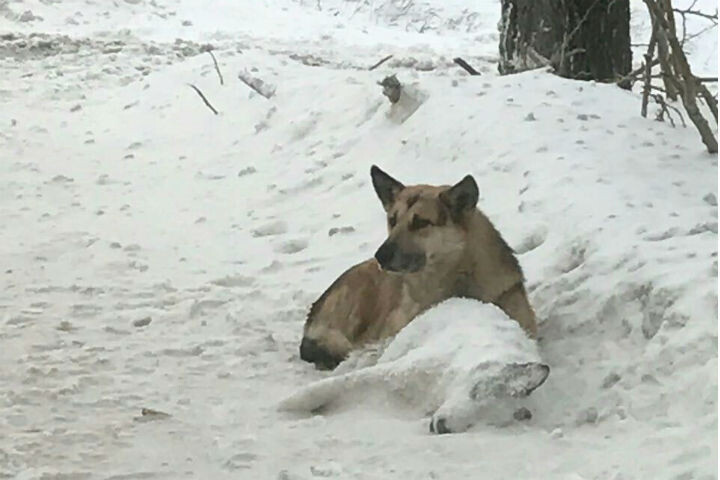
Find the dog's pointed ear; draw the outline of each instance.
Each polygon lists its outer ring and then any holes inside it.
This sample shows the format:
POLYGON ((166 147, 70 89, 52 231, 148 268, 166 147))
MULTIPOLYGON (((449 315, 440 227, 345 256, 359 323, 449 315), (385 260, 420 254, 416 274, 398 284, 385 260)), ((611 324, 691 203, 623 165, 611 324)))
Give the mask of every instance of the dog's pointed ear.
POLYGON ((538 362, 501 364, 496 363, 483 363, 476 366, 473 373, 474 377, 473 384, 470 393, 470 397, 475 400, 490 398, 500 399, 509 397, 518 398, 526 397, 545 382, 550 372, 550 366, 538 362))
POLYGON ((398 193, 405 188, 403 184, 396 180, 376 166, 374 164, 371 168, 371 175, 373 186, 385 210, 388 211, 392 205, 398 193))
POLYGON ((506 378, 508 389, 508 393, 513 397, 524 397, 529 395, 536 389, 544 383, 550 372, 550 367, 544 363, 531 362, 533 363, 513 364, 507 365, 503 370, 503 374, 506 378))
POLYGON ((478 187, 474 179, 471 175, 467 175, 459 182, 447 190, 443 191, 438 198, 449 208, 452 215, 457 216, 476 207, 478 201, 479 195, 478 187))

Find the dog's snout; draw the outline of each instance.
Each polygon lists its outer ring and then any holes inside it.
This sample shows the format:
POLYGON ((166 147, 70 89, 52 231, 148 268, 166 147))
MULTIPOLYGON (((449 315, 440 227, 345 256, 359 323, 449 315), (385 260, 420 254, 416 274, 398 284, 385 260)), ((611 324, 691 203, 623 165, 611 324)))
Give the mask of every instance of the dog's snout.
POLYGON ((316 340, 305 337, 303 337, 300 347, 300 358, 307 362, 315 364, 316 368, 324 370, 332 370, 339 364, 342 359, 333 355, 326 349, 321 346, 316 340))
POLYGON ((384 267, 388 265, 393 257, 397 249, 397 245, 393 242, 387 242, 382 244, 380 248, 376 251, 375 257, 380 266, 384 267))

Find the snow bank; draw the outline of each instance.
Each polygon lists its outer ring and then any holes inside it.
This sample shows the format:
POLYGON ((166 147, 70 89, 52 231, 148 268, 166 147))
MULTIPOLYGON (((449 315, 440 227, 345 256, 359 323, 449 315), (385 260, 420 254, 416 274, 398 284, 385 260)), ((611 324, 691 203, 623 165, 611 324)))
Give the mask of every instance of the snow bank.
MULTIPOLYGON (((449 299, 420 315, 401 331, 381 352, 376 364, 349 371, 341 365, 339 374, 307 386, 279 404, 282 410, 309 411, 362 404, 364 398, 371 397, 371 403, 376 404, 378 395, 386 401, 391 396, 407 410, 408 405, 414 407, 422 414, 433 412, 433 428, 442 421, 445 430, 456 432, 464 430, 478 420, 483 413, 483 407, 527 395, 544 381, 547 374, 546 367, 542 365, 535 342, 527 337, 520 327, 495 306, 468 299, 449 299)), ((358 352, 354 357, 363 357, 365 352, 358 352)), ((371 347, 372 356, 377 355, 375 348, 371 347)), ((358 361, 351 357, 350 363, 358 361)))

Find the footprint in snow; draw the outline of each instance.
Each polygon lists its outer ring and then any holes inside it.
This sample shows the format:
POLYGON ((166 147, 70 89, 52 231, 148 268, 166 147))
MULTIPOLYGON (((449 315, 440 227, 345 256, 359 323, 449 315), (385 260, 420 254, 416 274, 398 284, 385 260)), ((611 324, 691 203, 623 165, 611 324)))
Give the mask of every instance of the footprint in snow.
POLYGON ((648 241, 656 242, 658 241, 662 241, 681 235, 680 229, 676 227, 671 228, 660 232, 652 233, 643 237, 643 240, 648 241))
POLYGON ((190 318, 195 318, 195 317, 204 315, 207 311, 215 309, 222 306, 228 302, 225 300, 203 300, 197 301, 197 300, 193 302, 190 308, 189 314, 190 318))
POLYGON ((304 239, 295 239, 284 242, 275 248, 276 253, 290 254, 294 254, 306 249, 308 245, 308 241, 304 239))
POLYGON ((287 224, 282 221, 274 221, 261 226, 254 230, 252 232, 253 237, 259 238, 262 237, 273 236, 283 234, 287 232, 287 224))
POLYGON ((568 273, 574 270, 580 266, 585 262, 587 255, 587 246, 580 244, 574 244, 569 250, 565 252, 564 258, 561 258, 557 264, 558 270, 563 273, 568 273))
POLYGON ((514 249, 517 254, 520 255, 527 253, 537 248, 542 245, 545 241, 547 237, 548 231, 546 227, 540 227, 533 232, 528 236, 523 239, 514 249))
POLYGON ((55 183, 59 184, 68 183, 74 182, 74 179, 63 175, 57 175, 51 179, 49 183, 55 183))
POLYGON ((254 282, 254 278, 239 275, 237 276, 228 276, 214 280, 210 282, 214 285, 231 288, 234 287, 246 287, 251 286, 254 282))

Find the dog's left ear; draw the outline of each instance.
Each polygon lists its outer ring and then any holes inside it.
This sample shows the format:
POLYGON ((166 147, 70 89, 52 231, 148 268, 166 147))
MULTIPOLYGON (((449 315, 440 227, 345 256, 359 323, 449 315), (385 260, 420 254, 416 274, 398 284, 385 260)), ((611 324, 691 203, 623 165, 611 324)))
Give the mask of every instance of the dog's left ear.
POLYGON ((405 188, 404 185, 386 173, 376 166, 372 164, 371 171, 371 175, 373 186, 385 210, 388 211, 394 202, 398 193, 405 188))
POLYGON ((442 202, 448 207, 453 215, 459 215, 476 207, 479 195, 478 187, 474 179, 471 175, 467 175, 459 182, 447 190, 442 192, 439 197, 442 202))

